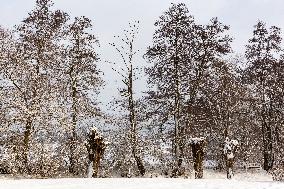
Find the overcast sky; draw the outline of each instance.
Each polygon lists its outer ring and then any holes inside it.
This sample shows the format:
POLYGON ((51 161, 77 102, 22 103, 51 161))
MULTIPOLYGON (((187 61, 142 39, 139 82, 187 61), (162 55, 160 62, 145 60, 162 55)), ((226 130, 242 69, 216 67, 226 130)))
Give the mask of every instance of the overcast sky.
MULTIPOLYGON (((244 52, 244 46, 252 34, 252 28, 258 20, 262 20, 266 22, 268 26, 275 25, 284 28, 284 0, 187 0, 180 1, 172 0, 54 0, 55 7, 65 11, 72 16, 87 16, 93 20, 94 27, 94 31, 100 42, 101 69, 105 72, 106 87, 101 97, 104 102, 108 102, 111 96, 115 94, 116 88, 119 83, 114 82, 119 78, 109 69, 109 65, 105 64, 103 60, 112 60, 114 52, 107 43, 113 42, 113 36, 122 33, 122 30, 126 28, 129 22, 136 20, 141 21, 139 37, 137 43, 137 48, 143 52, 147 46, 151 45, 151 41, 154 28, 153 24, 162 13, 169 8, 171 3, 184 2, 188 7, 190 12, 198 23, 205 24, 213 17, 218 17, 221 22, 231 26, 230 33, 234 39, 233 46, 234 52, 244 52)), ((10 28, 14 25, 19 23, 22 19, 26 17, 28 13, 34 6, 35 0, 0 0, 0 25, 10 28)), ((142 59, 138 59, 139 63, 144 63, 142 59)), ((139 85, 144 83, 143 78, 139 85)), ((143 89, 141 85, 137 90, 143 89)))

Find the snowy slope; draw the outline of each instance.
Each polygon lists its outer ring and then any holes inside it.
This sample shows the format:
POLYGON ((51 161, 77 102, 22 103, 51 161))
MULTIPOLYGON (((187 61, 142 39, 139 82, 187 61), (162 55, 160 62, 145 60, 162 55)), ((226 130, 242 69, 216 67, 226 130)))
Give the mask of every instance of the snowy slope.
POLYGON ((284 189, 284 183, 281 183, 269 181, 243 181, 237 180, 215 179, 203 179, 199 180, 189 179, 156 178, 109 178, 87 179, 83 179, 69 178, 67 179, 25 179, 21 180, 1 179, 0 182, 0 189, 95 189, 154 189, 188 189, 192 188, 197 189, 284 189))

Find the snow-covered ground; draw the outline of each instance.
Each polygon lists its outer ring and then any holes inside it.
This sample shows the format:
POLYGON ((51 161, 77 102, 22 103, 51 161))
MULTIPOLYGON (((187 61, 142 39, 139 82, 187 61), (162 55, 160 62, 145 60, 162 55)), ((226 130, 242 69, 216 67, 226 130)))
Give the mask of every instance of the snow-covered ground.
POLYGON ((69 179, 50 179, 12 180, 0 180, 0 188, 3 189, 94 189, 92 188, 101 189, 188 189, 192 188, 197 189, 284 189, 284 183, 280 183, 271 181, 243 181, 235 180, 213 179, 203 179, 199 180, 189 179, 155 178, 110 178, 88 179, 77 179, 71 178, 69 179))
POLYGON ((230 180, 225 179, 225 174, 218 174, 211 172, 206 172, 204 176, 206 178, 201 180, 178 178, 177 179, 171 178, 108 178, 88 179, 74 178, 52 179, 16 179, 0 178, 0 189, 94 189, 92 188, 101 189, 172 189, 188 189, 192 188, 197 189, 284 189, 284 183, 278 182, 273 182, 270 176, 263 173, 244 173, 235 175, 234 179, 230 180))

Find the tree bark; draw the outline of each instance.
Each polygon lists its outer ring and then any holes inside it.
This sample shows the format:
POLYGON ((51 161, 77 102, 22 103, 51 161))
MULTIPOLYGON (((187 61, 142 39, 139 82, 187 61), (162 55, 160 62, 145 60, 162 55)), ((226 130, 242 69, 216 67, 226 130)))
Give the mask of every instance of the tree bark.
POLYGON ((104 152, 104 149, 100 148, 96 151, 96 152, 93 164, 93 173, 92 177, 94 178, 98 177, 100 163, 104 152))
POLYGON ((28 161, 28 157, 30 146, 29 147, 31 133, 32 125, 32 121, 30 117, 28 117, 27 120, 24 133, 24 162, 25 168, 24 166, 24 170, 27 174, 29 172, 28 161))
POLYGON ((139 155, 137 151, 137 129, 136 114, 134 106, 133 89, 133 71, 132 64, 130 65, 129 74, 128 92, 129 94, 129 110, 130 112, 129 119, 131 126, 131 136, 132 150, 132 154, 136 162, 137 167, 142 177, 145 173, 145 168, 143 164, 142 160, 139 155))
POLYGON ((74 67, 72 66, 69 73, 70 78, 72 81, 71 91, 72 101, 72 122, 71 129, 70 146, 70 162, 69 173, 74 174, 75 174, 75 163, 76 165, 75 159, 76 141, 76 134, 77 116, 77 107, 76 109, 77 103, 77 91, 76 80, 74 79, 72 74, 73 74, 74 67))
POLYGON ((264 170, 268 171, 272 169, 274 161, 272 138, 272 135, 271 126, 268 125, 264 120, 262 124, 263 140, 263 148, 264 166, 264 170))
POLYGON ((89 135, 88 142, 86 145, 88 152, 89 163, 88 170, 88 177, 90 177, 90 176, 94 178, 98 177, 100 163, 104 153, 107 144, 102 136, 95 130, 91 130, 91 132, 89 135))
POLYGON ((204 152, 205 140, 203 140, 196 142, 192 141, 191 144, 193 157, 194 165, 195 177, 196 179, 200 179, 203 178, 203 168, 204 152))
POLYGON ((234 158, 226 158, 226 167, 227 175, 227 179, 231 179, 233 175, 233 170, 234 158))

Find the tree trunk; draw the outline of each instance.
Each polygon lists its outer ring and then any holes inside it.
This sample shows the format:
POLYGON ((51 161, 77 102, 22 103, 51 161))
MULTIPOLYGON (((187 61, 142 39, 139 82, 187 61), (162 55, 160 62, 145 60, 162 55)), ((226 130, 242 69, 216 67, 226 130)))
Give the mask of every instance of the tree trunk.
POLYGON ((139 155, 138 157, 136 154, 136 152, 133 152, 134 157, 139 171, 142 176, 144 176, 146 171, 142 161, 139 155))
POLYGON ((198 179, 203 178, 203 168, 204 152, 205 140, 201 140, 197 142, 193 141, 191 143, 193 158, 194 164, 195 178, 198 179))
POLYGON ((263 166, 264 170, 268 171, 271 169, 272 169, 274 161, 273 150, 272 133, 271 124, 269 120, 271 119, 271 110, 268 110, 267 106, 267 102, 265 99, 265 92, 264 79, 262 76, 261 81, 262 90, 261 99, 262 106, 261 113, 262 128, 263 142, 263 157, 264 161, 263 166))
POLYGON ((103 149, 99 149, 94 153, 96 153, 95 156, 93 163, 93 173, 92 177, 94 178, 98 177, 100 162, 102 158, 104 151, 103 149))
POLYGON ((27 120, 25 129, 24 134, 24 162, 25 168, 24 166, 24 170, 27 174, 29 171, 28 162, 29 146, 31 132, 32 126, 32 121, 30 117, 27 120))
POLYGON ((87 172, 88 178, 92 178, 93 174, 93 160, 92 162, 89 158, 88 167, 88 174, 87 172))
POLYGON ((227 177, 229 179, 231 179, 233 175, 233 170, 234 158, 226 158, 226 163, 227 177))
POLYGON ((237 140, 230 140, 228 139, 230 138, 226 137, 224 146, 223 151, 224 149, 224 156, 226 161, 225 162, 226 164, 227 178, 230 179, 233 177, 233 167, 235 160, 235 156, 237 149, 238 145, 239 145, 237 140))
POLYGON ((131 63, 130 67, 128 88, 129 98, 129 119, 131 126, 131 138, 132 150, 132 154, 136 162, 137 167, 142 177, 145 173, 145 168, 143 164, 142 160, 139 155, 137 151, 137 126, 135 110, 134 106, 133 89, 133 70, 132 65, 131 63))
MULTIPOLYGON (((71 129, 70 146, 70 162, 69 173, 74 174, 75 174, 75 163, 76 165, 75 159, 76 141, 76 134, 77 116, 77 110, 76 106, 77 100, 77 92, 76 83, 75 79, 72 83, 72 125, 71 129)), ((70 72, 70 76, 72 79, 72 72, 70 72)))
POLYGON ((107 144, 103 137, 96 131, 98 130, 91 130, 91 132, 89 135, 88 142, 86 145, 88 153, 89 162, 88 169, 88 177, 92 177, 94 178, 98 177, 100 163, 104 153, 107 144))
POLYGON ((272 169, 274 161, 272 138, 272 134, 271 127, 264 121, 262 125, 263 137, 263 147, 264 165, 264 170, 268 171, 272 169))
POLYGON ((179 59, 177 55, 178 53, 178 34, 176 29, 175 49, 174 66, 175 93, 174 116, 175 127, 174 140, 174 153, 176 161, 176 166, 173 172, 177 172, 179 176, 179 173, 182 165, 183 159, 183 139, 182 132, 183 134, 182 128, 180 122, 180 114, 181 104, 180 100, 181 96, 180 91, 180 78, 179 63, 179 59))

